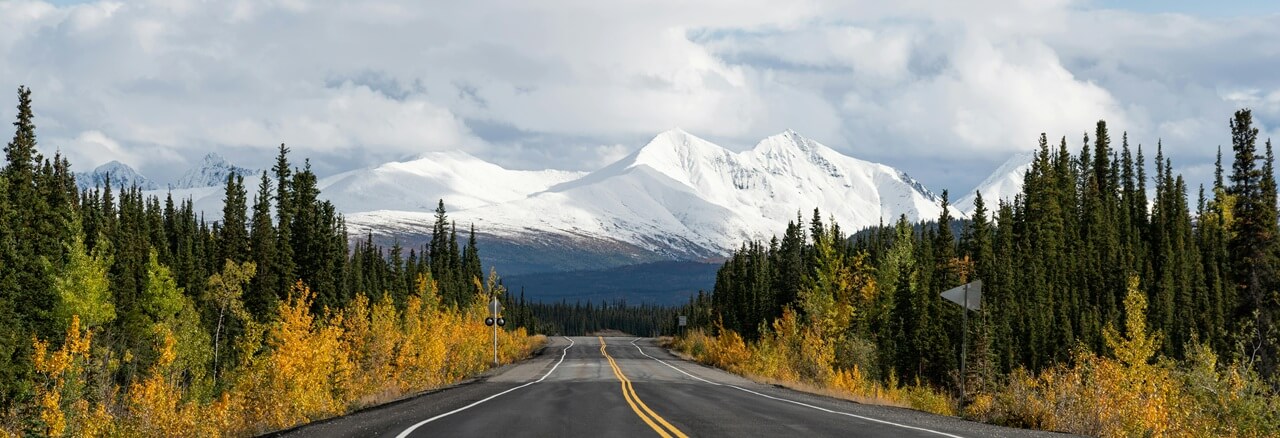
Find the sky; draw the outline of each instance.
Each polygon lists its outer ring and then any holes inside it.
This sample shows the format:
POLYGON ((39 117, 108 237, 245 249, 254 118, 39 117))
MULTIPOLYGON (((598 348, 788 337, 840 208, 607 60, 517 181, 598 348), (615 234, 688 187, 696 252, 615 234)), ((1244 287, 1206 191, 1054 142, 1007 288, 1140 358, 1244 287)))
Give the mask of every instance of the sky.
POLYGON ((748 150, 763 138, 791 129, 851 156, 899 167, 935 191, 967 192, 1013 154, 1033 149, 1040 133, 1066 139, 1074 151, 1100 118, 1109 122, 1117 147, 1123 131, 1152 158, 1157 141, 1192 185, 1209 181, 1217 146, 1231 147, 1227 121, 1235 109, 1250 107, 1264 138, 1280 135, 1280 5, 1271 2, 1052 0, 938 2, 928 1, 595 1, 575 0, 439 2, 435 1, 179 0, 108 2, 0 0, 0 119, 14 120, 17 86, 32 87, 40 146, 46 154, 61 150, 79 171, 118 159, 164 185, 213 150, 242 166, 265 168, 282 142, 323 175, 444 150, 461 150, 512 169, 595 170, 630 153, 664 130, 680 128, 734 150, 748 150))

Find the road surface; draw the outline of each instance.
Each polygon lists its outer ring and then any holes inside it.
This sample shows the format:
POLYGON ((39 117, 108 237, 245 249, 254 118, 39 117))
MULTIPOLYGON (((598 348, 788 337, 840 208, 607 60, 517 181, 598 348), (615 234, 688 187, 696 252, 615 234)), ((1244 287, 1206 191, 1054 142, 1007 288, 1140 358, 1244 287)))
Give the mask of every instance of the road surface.
POLYGON ((625 437, 936 437, 1060 436, 1056 434, 998 427, 898 408, 865 405, 754 383, 732 374, 676 358, 647 338, 614 338, 578 337, 551 339, 542 356, 500 369, 478 381, 290 430, 279 435, 291 437, 563 437, 586 436, 625 437))

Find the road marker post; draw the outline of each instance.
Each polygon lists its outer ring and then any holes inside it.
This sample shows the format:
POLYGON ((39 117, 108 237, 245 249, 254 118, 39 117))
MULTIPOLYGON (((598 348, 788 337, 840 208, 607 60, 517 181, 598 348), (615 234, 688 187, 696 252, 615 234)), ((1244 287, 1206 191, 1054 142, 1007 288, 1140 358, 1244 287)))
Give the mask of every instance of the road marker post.
POLYGON ((505 321, 501 316, 502 306, 496 295, 492 296, 488 307, 490 311, 490 316, 485 318, 485 324, 493 328, 493 335, 492 339, 493 351, 493 366, 496 367, 499 365, 498 354, 498 348, 497 335, 498 327, 505 326, 505 321))

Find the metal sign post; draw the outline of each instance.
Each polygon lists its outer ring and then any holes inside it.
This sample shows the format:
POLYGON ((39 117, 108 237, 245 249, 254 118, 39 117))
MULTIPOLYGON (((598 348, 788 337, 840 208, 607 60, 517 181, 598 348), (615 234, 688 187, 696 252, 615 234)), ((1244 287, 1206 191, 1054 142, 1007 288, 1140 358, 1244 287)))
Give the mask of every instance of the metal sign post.
POLYGON ((498 356, 498 350, 497 335, 498 327, 505 326, 505 321, 501 316, 502 306, 496 295, 492 297, 488 307, 490 311, 490 316, 485 319, 485 324, 493 327, 493 364, 495 367, 499 365, 498 356))
POLYGON ((687 326, 687 316, 683 315, 678 315, 678 330, 680 334, 683 334, 686 326, 687 326))
POLYGON ((962 306, 962 348, 960 362, 960 386, 962 397, 965 395, 965 385, 966 375, 965 373, 967 353, 967 315, 969 310, 980 311, 981 307, 982 281, 978 280, 949 290, 941 293, 941 296, 946 299, 962 306))

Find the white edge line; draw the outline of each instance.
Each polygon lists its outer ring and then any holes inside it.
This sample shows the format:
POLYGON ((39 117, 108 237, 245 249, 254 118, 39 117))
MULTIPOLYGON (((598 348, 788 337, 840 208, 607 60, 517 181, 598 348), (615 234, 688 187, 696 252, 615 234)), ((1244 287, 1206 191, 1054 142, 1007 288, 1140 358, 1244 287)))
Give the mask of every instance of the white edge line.
POLYGON ((713 382, 707 380, 693 375, 666 362, 649 355, 636 343, 641 338, 638 338, 632 341, 632 345, 637 347, 641 354, 692 378, 716 386, 725 386, 766 398, 789 403, 829 413, 847 416, 873 422, 926 432, 948 437, 957 438, 963 438, 961 436, 919 427, 902 424, 829 409, 816 406, 797 401, 772 396, 733 385, 713 382))
POLYGON ((561 357, 556 363, 548 372, 538 379, 506 390, 490 396, 457 409, 426 419, 411 426, 397 435, 397 438, 406 438, 416 429, 426 424, 473 407, 500 396, 542 381, 558 368, 565 358, 568 349, 574 345, 574 341, 566 336, 565 339, 569 340, 570 344, 563 349, 561 357))

